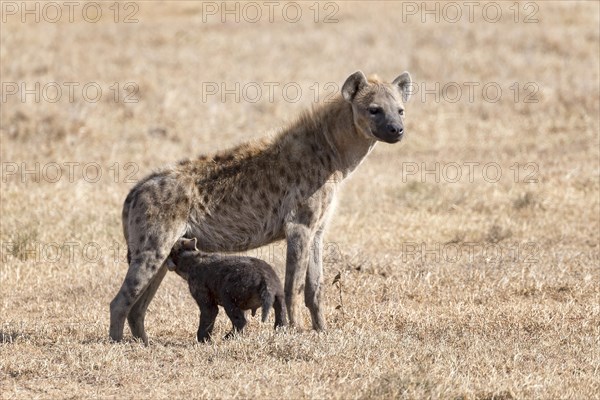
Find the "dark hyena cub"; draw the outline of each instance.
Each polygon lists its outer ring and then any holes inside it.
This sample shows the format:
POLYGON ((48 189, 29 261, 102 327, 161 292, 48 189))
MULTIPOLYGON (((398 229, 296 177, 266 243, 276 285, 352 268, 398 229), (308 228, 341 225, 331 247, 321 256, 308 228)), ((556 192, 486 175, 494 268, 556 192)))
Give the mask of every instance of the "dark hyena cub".
POLYGON ((275 328, 286 326, 286 311, 283 288, 279 279, 272 267, 261 259, 228 255, 209 254, 201 252, 196 248, 197 238, 189 239, 182 238, 177 241, 171 251, 170 258, 174 263, 168 263, 169 268, 188 281, 190 291, 200 309, 200 322, 197 334, 197 341, 202 342, 210 340, 218 310, 218 305, 223 306, 233 325, 233 329, 224 338, 230 338, 237 332, 242 332, 247 322, 245 317, 244 310, 252 310, 253 316, 258 308, 262 308, 262 322, 266 321, 269 310, 273 306, 275 313, 275 328))

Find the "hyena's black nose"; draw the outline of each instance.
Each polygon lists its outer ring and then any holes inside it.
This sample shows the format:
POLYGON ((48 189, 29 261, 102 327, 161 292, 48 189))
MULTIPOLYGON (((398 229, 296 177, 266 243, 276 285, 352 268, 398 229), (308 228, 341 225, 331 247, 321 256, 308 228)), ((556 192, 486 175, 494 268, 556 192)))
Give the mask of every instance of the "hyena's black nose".
POLYGON ((389 124, 387 128, 390 133, 400 135, 403 133, 403 129, 401 126, 394 124, 389 124))

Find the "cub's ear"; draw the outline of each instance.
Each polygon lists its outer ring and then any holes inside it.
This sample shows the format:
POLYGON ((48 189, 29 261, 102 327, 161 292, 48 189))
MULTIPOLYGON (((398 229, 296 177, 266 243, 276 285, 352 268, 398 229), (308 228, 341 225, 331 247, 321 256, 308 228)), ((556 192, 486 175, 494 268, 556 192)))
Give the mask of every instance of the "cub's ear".
POLYGON ((182 239, 182 248, 185 250, 198 251, 197 246, 197 239, 195 238, 191 238, 193 239, 182 239))
POLYGON ((412 92, 412 88, 411 86, 412 82, 410 74, 406 71, 400 75, 393 81, 393 85, 395 85, 401 93, 403 101, 406 102, 408 101, 410 97, 412 92))
POLYGON ((365 76, 361 71, 357 71, 348 77, 342 87, 341 92, 344 99, 348 102, 352 102, 358 91, 368 85, 367 80, 365 76))

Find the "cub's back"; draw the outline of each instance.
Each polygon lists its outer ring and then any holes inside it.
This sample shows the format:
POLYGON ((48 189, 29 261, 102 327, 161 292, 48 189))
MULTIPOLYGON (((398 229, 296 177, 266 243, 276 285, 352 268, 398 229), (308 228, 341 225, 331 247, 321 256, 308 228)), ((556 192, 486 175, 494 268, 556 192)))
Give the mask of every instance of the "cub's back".
POLYGON ((275 271, 267 262, 253 257, 244 257, 221 255, 203 259, 196 263, 193 268, 190 268, 189 281, 190 285, 195 285, 202 284, 214 290, 218 290, 224 286, 228 289, 254 289, 258 290, 264 283, 277 292, 283 292, 280 280, 275 271))

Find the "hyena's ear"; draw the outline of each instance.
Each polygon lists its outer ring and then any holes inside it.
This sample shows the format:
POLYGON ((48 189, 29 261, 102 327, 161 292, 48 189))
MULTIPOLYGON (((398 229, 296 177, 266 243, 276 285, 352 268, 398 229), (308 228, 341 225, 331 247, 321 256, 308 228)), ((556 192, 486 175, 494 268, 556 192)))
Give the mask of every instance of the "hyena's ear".
POLYGON ((182 248, 185 250, 198 251, 197 246, 197 239, 195 238, 191 238, 193 239, 183 239, 182 242, 182 248))
POLYGON ((352 102, 356 94, 364 87, 368 85, 367 80, 365 76, 361 71, 357 71, 348 77, 342 87, 341 92, 344 99, 348 102, 352 102))
POLYGON ((393 85, 397 86, 402 96, 404 102, 408 101, 411 95, 412 91, 412 82, 410 74, 406 71, 400 75, 393 81, 393 85))

